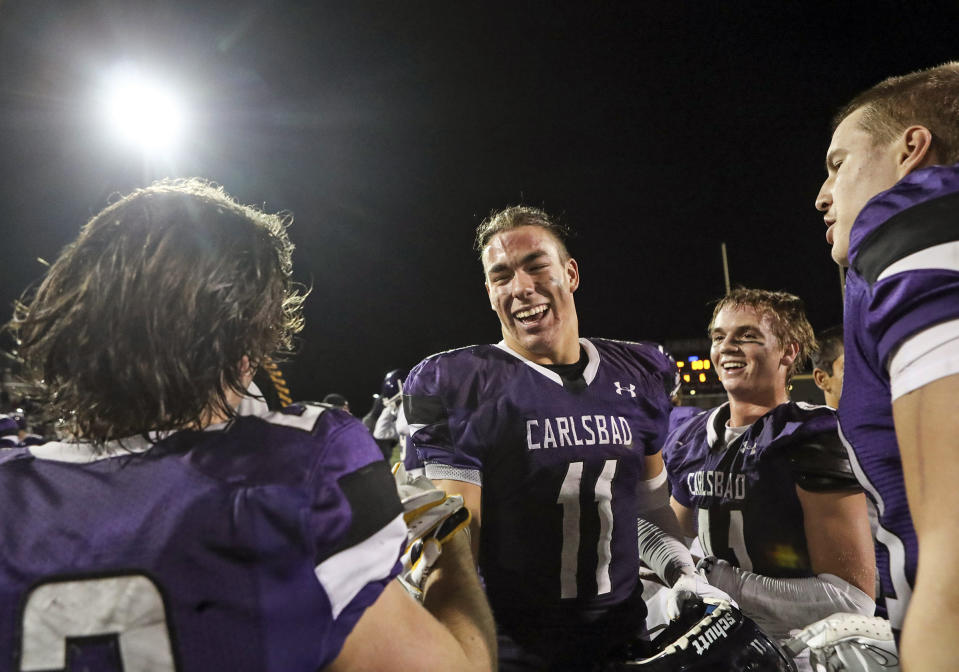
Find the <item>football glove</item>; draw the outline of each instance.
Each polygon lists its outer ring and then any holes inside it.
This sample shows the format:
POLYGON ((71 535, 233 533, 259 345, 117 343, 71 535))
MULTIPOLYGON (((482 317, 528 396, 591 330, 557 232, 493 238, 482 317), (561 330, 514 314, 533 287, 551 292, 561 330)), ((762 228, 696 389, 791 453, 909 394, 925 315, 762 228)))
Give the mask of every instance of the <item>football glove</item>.
POLYGON ((401 560, 403 567, 399 580, 413 596, 421 600, 423 583, 429 570, 442 553, 442 545, 462 529, 468 529, 470 514, 460 495, 447 496, 445 492, 439 489, 425 476, 410 477, 401 462, 393 467, 394 478, 404 511, 404 519, 408 527, 407 542, 401 560))
POLYGON ((676 620, 682 612, 683 604, 689 600, 694 599, 701 601, 714 601, 719 600, 728 602, 738 608, 737 603, 726 593, 718 588, 710 585, 706 577, 701 571, 683 574, 669 590, 669 594, 666 598, 666 606, 665 611, 667 618, 671 621, 676 620))
POLYGON ((811 667, 817 672, 891 672, 900 670, 897 650, 889 621, 878 617, 847 613, 837 613, 806 627, 785 643, 785 649, 795 657, 808 647, 811 667))

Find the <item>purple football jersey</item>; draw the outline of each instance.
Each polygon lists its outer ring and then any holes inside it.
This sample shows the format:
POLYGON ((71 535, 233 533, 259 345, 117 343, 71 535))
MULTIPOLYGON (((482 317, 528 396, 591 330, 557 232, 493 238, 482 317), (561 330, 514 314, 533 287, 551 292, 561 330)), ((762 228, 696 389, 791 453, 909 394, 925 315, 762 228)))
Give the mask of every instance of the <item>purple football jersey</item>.
POLYGON ((387 466, 365 427, 345 413, 314 406, 299 406, 261 417, 242 417, 206 431, 178 431, 153 444, 142 438, 128 439, 97 455, 85 444, 52 442, 0 456, 0 489, 4 494, 0 528, 5 547, 0 562, 0 670, 197 671, 315 671, 332 662, 364 610, 373 603, 400 569, 397 561, 406 533, 401 507, 387 466))
POLYGON ((411 444, 426 467, 427 477, 468 481, 482 486, 482 524, 480 565, 499 625, 521 619, 528 629, 621 604, 636 590, 638 567, 637 526, 637 486, 644 478, 645 456, 659 452, 666 434, 670 405, 663 380, 672 378, 669 360, 656 346, 599 339, 579 339, 588 360, 581 377, 570 380, 513 352, 503 344, 474 346, 435 355, 423 361, 410 373, 404 392, 411 444))
MULTIPOLYGON (((729 402, 711 411, 694 416, 670 434, 663 449, 673 496, 682 505, 696 510, 700 542, 706 554, 716 556, 744 569, 771 577, 804 577, 812 574, 804 530, 802 509, 796 491, 797 482, 808 471, 806 446, 831 442, 840 453, 835 414, 829 407, 789 402, 776 407, 754 423, 738 438, 726 445, 724 439, 725 426, 729 416, 729 402)), ((852 485, 848 481, 841 490, 852 485)))
POLYGON ((890 357, 905 339, 939 323, 959 318, 959 271, 925 263, 923 255, 959 241, 956 218, 959 213, 959 166, 936 166, 911 173, 889 190, 878 194, 863 208, 851 230, 845 304, 845 369, 839 416, 842 436, 852 449, 857 476, 879 511, 877 561, 883 598, 893 627, 900 630, 914 583, 918 556, 918 545, 906 497, 900 456, 894 428, 889 376, 886 368, 890 357))

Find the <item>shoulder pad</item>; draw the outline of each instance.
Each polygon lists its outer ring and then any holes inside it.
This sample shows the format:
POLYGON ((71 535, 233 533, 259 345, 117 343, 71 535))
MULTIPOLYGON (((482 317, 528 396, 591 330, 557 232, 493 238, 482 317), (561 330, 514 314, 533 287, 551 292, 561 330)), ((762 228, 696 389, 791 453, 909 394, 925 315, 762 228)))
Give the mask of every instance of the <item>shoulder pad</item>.
POLYGON ((862 490, 853 472, 846 449, 842 444, 837 433, 831 431, 804 437, 788 449, 789 464, 797 485, 805 490, 813 492, 830 492, 843 491, 854 492, 862 490))
POLYGON ((956 212, 959 207, 959 193, 954 193, 920 203, 895 214, 863 240, 854 262, 854 268, 868 283, 873 284, 885 269, 894 263, 914 253, 934 246, 959 240, 955 225, 956 212))

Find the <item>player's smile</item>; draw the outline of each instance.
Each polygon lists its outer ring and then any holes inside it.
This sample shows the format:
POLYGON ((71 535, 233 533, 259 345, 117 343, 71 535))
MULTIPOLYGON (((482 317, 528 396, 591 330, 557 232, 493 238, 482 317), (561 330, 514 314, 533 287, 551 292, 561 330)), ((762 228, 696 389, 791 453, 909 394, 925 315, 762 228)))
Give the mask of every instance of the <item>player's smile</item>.
POLYGON ((537 324, 543 320, 549 310, 549 304, 540 304, 534 307, 526 308, 513 312, 513 317, 525 326, 532 326, 537 324))

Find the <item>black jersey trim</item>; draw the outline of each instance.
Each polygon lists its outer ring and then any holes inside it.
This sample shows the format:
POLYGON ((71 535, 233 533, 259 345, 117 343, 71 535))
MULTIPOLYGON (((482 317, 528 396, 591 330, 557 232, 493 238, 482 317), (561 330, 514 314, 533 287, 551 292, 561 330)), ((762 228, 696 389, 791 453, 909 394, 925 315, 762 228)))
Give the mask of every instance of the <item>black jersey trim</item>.
POLYGON ((447 413, 445 405, 439 396, 421 395, 403 395, 404 412, 408 424, 415 425, 432 425, 447 420, 447 413))
POLYGON ((337 479, 338 484, 349 504, 352 514, 352 520, 347 534, 337 546, 316 559, 317 564, 343 550, 353 546, 376 533, 395 519, 403 510, 388 463, 380 459, 337 479))
POLYGON ((862 488, 855 476, 846 450, 837 433, 829 432, 811 436, 792 447, 788 457, 790 468, 797 485, 803 489, 812 492, 861 492, 862 488))
POLYGON ((862 241, 853 265, 858 274, 870 284, 874 283, 882 272, 893 263, 921 250, 941 244, 959 240, 959 192, 957 192, 913 206, 891 217, 862 241))

